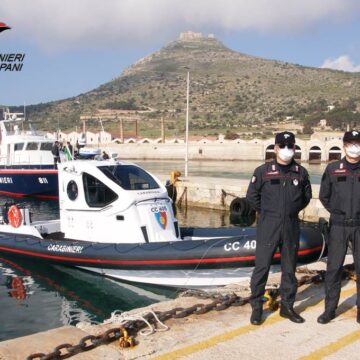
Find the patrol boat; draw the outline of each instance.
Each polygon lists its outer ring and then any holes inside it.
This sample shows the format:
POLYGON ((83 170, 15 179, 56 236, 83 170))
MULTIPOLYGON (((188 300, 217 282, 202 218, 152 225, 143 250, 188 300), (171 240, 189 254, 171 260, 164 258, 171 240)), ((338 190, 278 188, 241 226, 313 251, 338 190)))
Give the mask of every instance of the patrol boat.
MULTIPOLYGON (((254 266, 256 242, 256 229, 251 227, 217 228, 180 228, 173 212, 171 199, 168 197, 166 189, 154 176, 135 164, 112 159, 103 161, 94 160, 74 161, 59 164, 59 186, 60 218, 56 220, 42 221, 32 221, 29 209, 7 204, 1 208, 0 220, 0 252, 8 255, 29 258, 33 261, 45 261, 49 263, 74 266, 114 278, 128 281, 185 288, 206 287, 218 286, 236 282, 243 277, 249 277, 254 266)), ((302 227, 298 259, 301 264, 313 262, 324 256, 325 243, 319 227, 315 225, 306 225, 302 227)), ((279 263, 280 254, 276 251, 273 261, 274 265, 279 263)))
POLYGON ((58 199, 58 186, 57 171, 54 167, 54 161, 51 151, 54 141, 43 134, 36 132, 32 129, 25 131, 23 127, 25 119, 22 113, 10 113, 9 108, 0 108, 0 132, 1 136, 0 157, 0 194, 15 197, 22 197, 29 196, 42 199, 58 199))

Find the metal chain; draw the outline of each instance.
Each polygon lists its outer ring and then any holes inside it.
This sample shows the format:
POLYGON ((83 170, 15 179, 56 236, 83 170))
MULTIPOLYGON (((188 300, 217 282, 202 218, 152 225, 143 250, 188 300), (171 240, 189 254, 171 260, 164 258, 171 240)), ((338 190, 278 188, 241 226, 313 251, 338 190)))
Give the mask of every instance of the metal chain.
POLYGON ((88 335, 82 338, 77 345, 74 345, 66 343, 60 345, 54 348, 53 352, 47 354, 41 353, 35 353, 28 356, 25 360, 55 360, 66 359, 81 352, 92 350, 92 349, 101 345, 107 344, 123 336, 124 330, 121 328, 112 328, 100 335, 95 336, 93 335, 88 335))
MULTIPOLYGON (((101 345, 106 344, 127 336, 127 329, 134 337, 138 331, 144 327, 144 322, 137 320, 127 322, 123 327, 112 328, 100 335, 88 335, 82 338, 77 345, 73 345, 66 343, 59 345, 50 354, 39 353, 35 353, 28 356, 26 360, 56 360, 65 359, 82 352, 91 350, 101 345)), ((212 310, 219 311, 225 310, 231 306, 242 306, 249 303, 250 297, 240 297, 234 293, 225 295, 218 293, 209 293, 205 291, 197 290, 188 290, 181 294, 181 296, 189 296, 204 299, 212 299, 213 301, 208 304, 196 304, 187 308, 179 307, 167 311, 159 312, 155 312, 159 320, 163 322, 173 318, 174 319, 184 318, 192 314, 199 315, 204 314, 212 310)), ((298 269, 297 272, 304 275, 298 280, 298 287, 302 286, 306 284, 318 284, 324 281, 325 277, 325 270, 313 271, 306 269, 298 269)), ((268 289, 267 298, 271 309, 277 309, 273 305, 279 295, 279 289, 268 289)), ((355 269, 354 264, 344 265, 343 279, 356 279, 354 272, 355 269)), ((154 322, 154 318, 150 314, 143 317, 149 322, 154 322)))

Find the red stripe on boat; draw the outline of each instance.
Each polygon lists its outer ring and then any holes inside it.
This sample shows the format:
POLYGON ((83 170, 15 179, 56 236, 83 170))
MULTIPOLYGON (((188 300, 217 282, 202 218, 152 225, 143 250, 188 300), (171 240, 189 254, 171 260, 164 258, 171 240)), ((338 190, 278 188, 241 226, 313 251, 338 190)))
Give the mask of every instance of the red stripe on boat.
POLYGON ((60 198, 57 196, 49 195, 33 194, 29 194, 19 193, 4 191, 0 191, 0 195, 3 195, 18 198, 29 197, 41 199, 52 200, 57 200, 60 198))
MULTIPOLYGON (((109 260, 78 258, 73 258, 65 257, 54 255, 48 255, 24 250, 14 249, 4 247, 0 247, 0 250, 16 253, 51 259, 69 261, 86 262, 91 263, 104 264, 108 264, 141 265, 150 265, 175 264, 208 263, 231 262, 253 260, 255 259, 255 256, 245 256, 241 257, 221 258, 198 259, 166 260, 109 260)), ((307 249, 298 251, 298 255, 306 255, 311 253, 322 249, 322 245, 311 249, 307 249)), ((275 253, 273 258, 280 258, 281 254, 279 253, 275 253)))

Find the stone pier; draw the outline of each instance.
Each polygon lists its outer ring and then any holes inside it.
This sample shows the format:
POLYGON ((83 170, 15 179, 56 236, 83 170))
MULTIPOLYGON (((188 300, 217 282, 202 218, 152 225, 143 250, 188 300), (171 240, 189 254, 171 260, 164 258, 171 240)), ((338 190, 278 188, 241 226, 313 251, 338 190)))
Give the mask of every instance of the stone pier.
MULTIPOLYGON (((181 206, 189 206, 221 210, 229 210, 231 202, 237 197, 244 198, 249 184, 248 180, 227 179, 223 178, 197 177, 189 177, 176 183, 177 191, 177 203, 181 206)), ((323 207, 319 199, 319 191, 320 185, 312 185, 313 197, 309 204, 300 214, 300 219, 307 221, 312 221, 317 222, 320 217, 329 218, 329 213, 323 207)), ((164 183, 165 181, 165 176, 158 176, 164 183)))

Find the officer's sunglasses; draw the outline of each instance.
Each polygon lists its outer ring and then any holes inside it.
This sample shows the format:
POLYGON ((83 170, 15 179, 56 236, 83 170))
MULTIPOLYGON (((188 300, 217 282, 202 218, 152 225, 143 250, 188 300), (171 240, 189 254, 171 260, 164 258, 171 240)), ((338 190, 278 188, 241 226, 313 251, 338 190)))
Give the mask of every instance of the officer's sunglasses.
POLYGON ((293 143, 289 143, 287 144, 278 144, 278 147, 282 149, 286 147, 289 149, 294 147, 295 144, 293 143))

